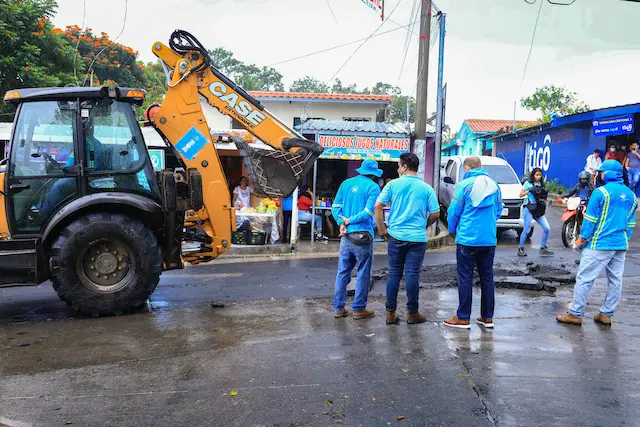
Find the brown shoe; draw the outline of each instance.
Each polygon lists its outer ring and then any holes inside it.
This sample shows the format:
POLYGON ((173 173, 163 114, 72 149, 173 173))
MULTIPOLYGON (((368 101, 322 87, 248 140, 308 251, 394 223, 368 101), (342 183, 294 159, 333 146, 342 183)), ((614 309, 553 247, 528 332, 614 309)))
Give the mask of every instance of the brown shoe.
POLYGON ((470 329, 471 325, 469 320, 463 320, 454 315, 450 320, 445 320, 443 321, 444 325, 455 328, 468 329, 470 329))
POLYGON ((409 312, 407 315, 407 324, 416 324, 423 323, 427 321, 427 318, 425 314, 419 313, 418 312, 414 313, 409 312))
POLYGON ((488 319, 481 317, 480 317, 476 319, 476 323, 483 326, 487 328, 494 328, 494 324, 492 320, 493 319, 488 319))
POLYGON ((349 314, 348 310, 344 309, 341 311, 335 311, 334 314, 334 318, 343 318, 348 316, 349 314))
POLYGON ((612 322, 611 317, 605 315, 601 313, 599 313, 594 316, 594 321, 603 325, 607 326, 611 326, 612 322))
POLYGON ((577 317, 571 314, 571 313, 567 313, 562 315, 558 315, 556 318, 557 321, 561 323, 570 324, 581 326, 582 324, 582 318, 577 317))
POLYGON ((395 325, 399 324, 400 318, 396 313, 395 311, 393 312, 387 312, 386 315, 386 324, 391 325, 395 325))
POLYGON ((353 314, 353 318, 356 320, 364 319, 374 317, 375 313, 373 310, 367 310, 365 309, 361 311, 354 311, 353 314))

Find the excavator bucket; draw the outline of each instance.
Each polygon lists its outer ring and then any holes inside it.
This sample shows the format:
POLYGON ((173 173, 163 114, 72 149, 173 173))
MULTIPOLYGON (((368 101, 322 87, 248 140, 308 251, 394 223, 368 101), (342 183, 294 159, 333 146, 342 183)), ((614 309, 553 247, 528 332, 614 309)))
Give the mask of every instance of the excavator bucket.
POLYGON ((311 168, 324 149, 314 142, 303 139, 293 138, 282 146, 299 147, 295 152, 268 149, 253 147, 240 137, 234 137, 234 142, 244 160, 250 175, 255 191, 273 198, 284 198, 290 196, 298 186, 301 179, 311 168))

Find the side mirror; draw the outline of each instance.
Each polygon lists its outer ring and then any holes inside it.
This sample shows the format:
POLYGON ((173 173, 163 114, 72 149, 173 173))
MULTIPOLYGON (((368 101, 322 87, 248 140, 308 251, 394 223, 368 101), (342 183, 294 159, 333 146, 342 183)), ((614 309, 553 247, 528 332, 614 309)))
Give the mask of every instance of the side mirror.
POLYGON ((455 184, 453 180, 450 176, 446 176, 445 178, 444 176, 444 182, 448 184, 455 184))

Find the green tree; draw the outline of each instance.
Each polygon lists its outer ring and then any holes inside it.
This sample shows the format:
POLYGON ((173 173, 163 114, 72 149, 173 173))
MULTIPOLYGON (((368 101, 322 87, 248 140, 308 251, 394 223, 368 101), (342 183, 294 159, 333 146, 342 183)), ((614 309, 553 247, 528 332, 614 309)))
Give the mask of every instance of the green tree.
POLYGON ((235 58, 232 52, 223 48, 216 48, 216 49, 208 51, 214 66, 221 72, 229 77, 246 90, 263 91, 284 91, 284 85, 282 81, 283 76, 275 69, 270 67, 259 67, 254 64, 248 65, 235 58))
POLYGON ((416 103, 415 99, 411 96, 398 94, 396 90, 391 108, 391 122, 407 122, 407 103, 409 107, 409 122, 411 123, 415 122, 416 103))
POLYGON ((304 78, 298 79, 293 82, 290 87, 288 91, 294 92, 317 93, 330 93, 330 87, 326 84, 313 77, 309 76, 305 76, 304 78))
POLYGON ((551 114, 558 112, 565 114, 570 114, 588 111, 590 107, 578 99, 576 93, 568 91, 565 87, 559 87, 552 85, 548 85, 536 89, 536 90, 531 96, 521 99, 521 106, 529 110, 538 111, 542 114, 541 120, 549 123, 551 114))
MULTIPOLYGON (((74 50, 63 37, 61 31, 54 28, 49 20, 54 16, 57 6, 55 0, 0 0, 0 98, 9 90, 24 87, 60 86, 73 82, 73 62, 74 50)), ((0 121, 11 121, 13 117, 14 107, 0 101, 0 121)))

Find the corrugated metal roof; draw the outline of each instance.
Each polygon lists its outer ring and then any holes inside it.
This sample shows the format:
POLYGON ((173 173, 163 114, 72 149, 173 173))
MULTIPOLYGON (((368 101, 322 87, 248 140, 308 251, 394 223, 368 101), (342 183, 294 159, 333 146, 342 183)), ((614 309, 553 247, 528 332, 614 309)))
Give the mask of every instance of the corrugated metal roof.
POLYGON ((329 100, 368 101, 379 101, 382 103, 389 103, 393 102, 393 97, 389 95, 357 94, 320 93, 290 92, 253 91, 249 91, 251 95, 259 100, 263 100, 265 98, 271 98, 294 99, 307 100, 311 99, 318 100, 324 99, 329 100))
MULTIPOLYGON (((500 132, 505 130, 510 130, 514 124, 513 120, 475 119, 468 119, 463 122, 467 123, 472 132, 477 133, 489 133, 500 132)), ((529 121, 515 121, 516 126, 526 127, 534 124, 537 122, 529 121)))
POLYGON ((307 131, 313 132, 322 131, 345 132, 349 132, 353 133, 358 132, 364 133, 407 134, 406 124, 400 123, 371 122, 359 121, 327 120, 311 119, 296 127, 297 130, 302 132, 307 131))

